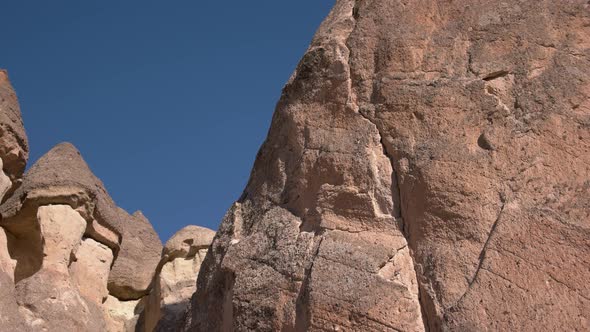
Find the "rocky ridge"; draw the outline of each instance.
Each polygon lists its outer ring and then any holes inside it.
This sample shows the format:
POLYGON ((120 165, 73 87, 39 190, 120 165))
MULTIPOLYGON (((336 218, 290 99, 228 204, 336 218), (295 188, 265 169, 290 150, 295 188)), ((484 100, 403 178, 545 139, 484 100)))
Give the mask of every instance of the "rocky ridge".
MULTIPOLYGON (((215 232, 206 229, 190 227, 180 232, 164 247, 146 217, 139 210, 131 215, 115 204, 99 179, 95 177, 77 149, 69 143, 59 144, 41 158, 23 176, 28 154, 27 140, 16 97, 5 71, 0 71, 0 159, 3 163, 3 171, 0 175, 0 193, 3 199, 0 209, 0 325, 5 331, 153 331, 159 320, 179 313, 168 308, 182 309, 194 291, 199 265, 215 232), (157 299, 155 309, 150 300, 154 293, 166 295, 164 299, 157 299), (187 265, 176 261, 181 258, 191 263, 187 265)), ((169 328, 179 319, 166 323, 169 328)))
POLYGON ((141 211, 131 215, 117 207, 72 144, 59 144, 24 173, 28 154, 27 141, 16 98, 5 72, 0 72, 0 197, 0 326, 17 331, 413 331, 561 330, 584 331, 590 328, 590 117, 590 5, 586 0, 532 1, 429 1, 337 0, 284 89, 274 114, 268 136, 258 154, 249 181, 240 199, 228 210, 217 233, 193 225, 181 230, 163 246, 141 211))

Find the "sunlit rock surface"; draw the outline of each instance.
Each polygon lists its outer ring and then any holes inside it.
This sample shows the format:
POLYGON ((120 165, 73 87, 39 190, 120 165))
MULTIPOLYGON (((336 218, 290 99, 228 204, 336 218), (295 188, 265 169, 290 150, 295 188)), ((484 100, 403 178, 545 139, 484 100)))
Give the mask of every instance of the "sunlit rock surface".
POLYGON ((259 152, 247 188, 224 219, 202 267, 195 295, 184 326, 186 331, 248 330, 395 331, 573 330, 588 330, 590 316, 590 98, 590 11, 588 1, 432 1, 337 0, 285 88, 274 115, 268 137, 259 152))

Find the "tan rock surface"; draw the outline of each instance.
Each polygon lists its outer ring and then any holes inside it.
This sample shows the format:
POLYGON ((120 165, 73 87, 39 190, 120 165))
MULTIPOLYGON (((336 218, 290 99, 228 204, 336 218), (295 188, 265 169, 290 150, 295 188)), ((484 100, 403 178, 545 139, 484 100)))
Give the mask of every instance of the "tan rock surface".
POLYGON ((203 265, 184 330, 295 330, 430 331, 531 330, 588 330, 590 305, 587 281, 590 277, 590 65, 590 11, 588 1, 428 1, 338 0, 288 83, 277 106, 267 139, 261 148, 243 196, 226 215, 203 265))
POLYGON ((140 213, 131 215, 115 205, 102 184, 92 173, 78 151, 70 143, 62 143, 54 148, 36 162, 27 173, 22 184, 15 192, 0 208, 2 216, 1 224, 15 233, 28 234, 32 232, 23 229, 30 226, 23 221, 30 219, 29 215, 40 205, 53 204, 66 204, 77 210, 88 222, 85 234, 110 247, 113 251, 116 258, 109 276, 108 288, 111 294, 121 299, 138 299, 147 294, 149 286, 160 258, 162 247, 160 240, 147 219, 140 213))
POLYGON ((26 325, 24 317, 19 311, 19 307, 16 300, 14 280, 14 271, 16 263, 9 254, 7 234, 5 233, 4 229, 0 227, 0 309, 0 326, 8 331, 30 331, 30 328, 26 325))
POLYGON ((213 240, 215 233, 213 230, 203 227, 192 225, 190 225, 183 228, 177 232, 168 240, 164 246, 162 255, 168 257, 167 259, 181 258, 194 257, 197 251, 208 248, 213 240))
POLYGON ((154 286, 147 300, 145 311, 145 331, 173 331, 178 330, 182 324, 184 315, 192 296, 196 289, 196 282, 200 267, 206 255, 207 250, 215 235, 215 231, 202 227, 189 225, 175 233, 166 243, 163 250, 159 271, 154 280, 154 286))
POLYGON ((70 263, 71 255, 75 252, 79 245, 86 228, 86 221, 75 211, 68 205, 39 206, 37 217, 43 241, 43 259, 42 268, 47 269, 52 269, 64 273, 68 273, 68 267, 70 263))
MULTIPOLYGON (((22 122, 20 110, 16 95, 9 81, 6 71, 0 69, 0 201, 4 200, 5 196, 15 189, 14 187, 20 183, 25 167, 28 156, 28 148, 27 137, 22 122)), ((19 311, 15 291, 15 274, 16 262, 12 255, 8 244, 14 242, 14 236, 0 226, 0 328, 9 331, 32 331, 26 323, 24 315, 19 311)))
POLYGON ((58 331, 104 331, 106 325, 101 311, 97 304, 87 300, 81 296, 76 285, 72 282, 68 268, 70 260, 80 243, 86 227, 86 221, 75 211, 70 206, 64 205, 40 206, 37 215, 40 235, 43 240, 42 263, 39 269, 31 276, 16 282, 16 296, 20 311, 23 312, 29 326, 35 330, 58 331))
POLYGON ((107 318, 107 325, 106 332, 129 332, 142 331, 136 328, 138 320, 143 309, 141 300, 136 300, 122 301, 114 297, 109 295, 104 303, 103 308, 105 310, 105 314, 107 318))
POLYGON ((83 240, 79 247, 74 254, 74 259, 69 268, 72 279, 82 295, 98 304, 102 304, 109 294, 107 287, 109 273, 113 259, 113 254, 110 248, 92 239, 88 238, 83 240))

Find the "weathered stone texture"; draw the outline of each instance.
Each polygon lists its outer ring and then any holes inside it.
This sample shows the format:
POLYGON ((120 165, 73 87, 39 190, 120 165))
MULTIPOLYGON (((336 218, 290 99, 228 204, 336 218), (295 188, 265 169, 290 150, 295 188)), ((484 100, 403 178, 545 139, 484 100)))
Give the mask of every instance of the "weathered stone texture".
POLYGON ((22 121, 20 109, 17 98, 8 78, 6 71, 0 69, 0 201, 3 201, 6 195, 11 193, 20 183, 26 164, 28 157, 28 142, 22 121))
POLYGON ((27 173, 22 184, 15 192, 0 208, 3 219, 1 224, 17 233, 31 233, 17 230, 26 226, 24 221, 39 205, 54 204, 68 204, 81 214, 87 222, 85 234, 110 247, 116 258, 109 275, 108 287, 111 294, 123 300, 139 299, 149 292, 149 286, 160 258, 162 244, 149 222, 140 212, 130 215, 122 209, 116 206, 104 188, 103 184, 92 173, 78 151, 70 143, 62 143, 54 148, 36 162, 27 173))
POLYGON ((245 193, 227 214, 205 260, 184 330, 393 330, 475 330, 581 330, 589 329, 590 225, 590 9, 587 1, 433 1, 338 0, 284 90, 273 118, 269 134, 258 155, 245 193))

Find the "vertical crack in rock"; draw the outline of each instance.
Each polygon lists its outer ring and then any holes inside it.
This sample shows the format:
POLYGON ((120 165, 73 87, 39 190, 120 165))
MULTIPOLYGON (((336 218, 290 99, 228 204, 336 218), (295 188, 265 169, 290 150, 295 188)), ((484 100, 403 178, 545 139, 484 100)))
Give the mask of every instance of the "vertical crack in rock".
POLYGON ((423 326, 424 331, 429 331, 429 318, 422 302, 422 288, 418 276, 417 266, 412 249, 409 244, 409 232, 406 221, 403 216, 402 201, 402 193, 399 185, 400 181, 398 174, 395 167, 395 159, 388 151, 384 141, 382 130, 369 116, 363 113, 358 104, 357 100, 357 96, 354 88, 352 74, 352 63, 351 50, 349 46, 349 41, 350 37, 356 28, 358 18, 360 17, 360 0, 354 0, 352 10, 350 16, 354 23, 353 26, 345 40, 344 45, 347 51, 348 77, 349 98, 348 102, 352 107, 353 111, 359 115, 373 126, 375 131, 378 136, 382 151, 384 155, 389 161, 392 170, 391 179, 391 198, 393 205, 392 216, 395 218, 399 228, 407 243, 409 249, 408 253, 411 259, 414 268, 413 277, 418 289, 417 297, 417 301, 420 309, 423 326))
POLYGON ((310 259, 309 267, 305 269, 304 276, 296 300, 295 330, 296 331, 308 331, 310 327, 311 323, 308 310, 309 310, 309 306, 307 305, 309 301, 309 290, 308 288, 315 259, 316 259, 319 253, 320 247, 323 240, 323 235, 315 235, 320 237, 317 243, 314 247, 312 256, 310 259))

